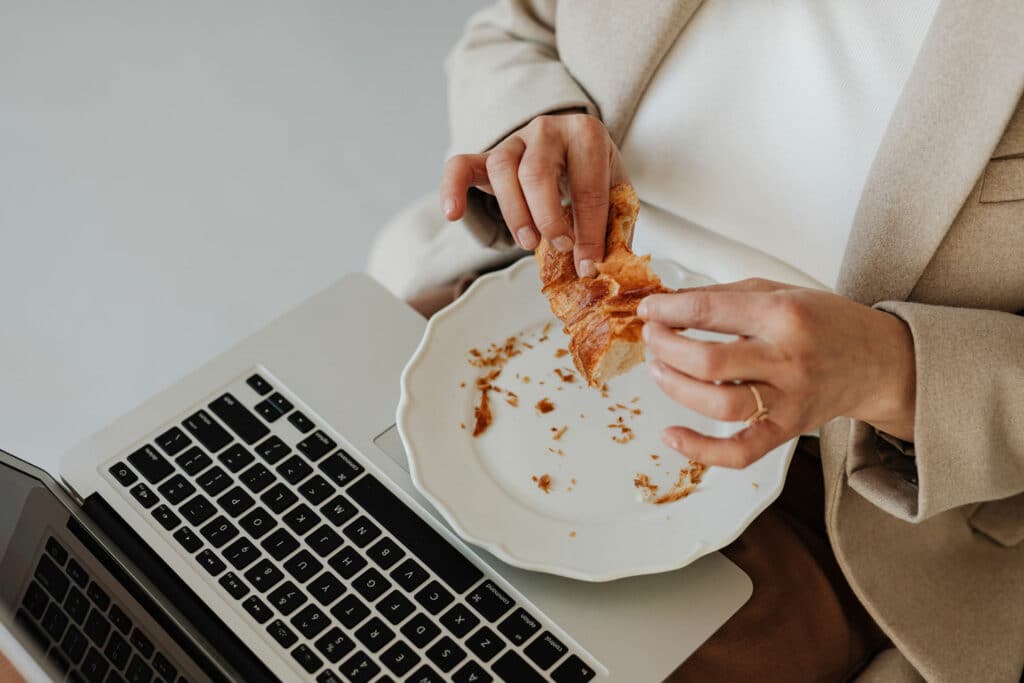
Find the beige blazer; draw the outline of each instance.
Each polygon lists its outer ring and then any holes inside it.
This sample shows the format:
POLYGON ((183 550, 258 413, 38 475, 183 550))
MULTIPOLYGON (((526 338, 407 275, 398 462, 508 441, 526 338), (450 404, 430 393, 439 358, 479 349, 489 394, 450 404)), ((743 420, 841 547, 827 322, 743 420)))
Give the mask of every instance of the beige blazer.
MULTIPOLYGON (((824 427, 822 439, 827 527, 837 557, 854 591, 897 647, 874 659, 863 680, 1018 681, 1024 664, 1024 313, 1024 4, 1021 0, 942 0, 876 157, 863 192, 838 285, 839 293, 896 314, 909 325, 915 342, 917 370, 916 444, 901 444, 856 421, 838 418, 824 427)), ((476 15, 448 60, 453 151, 483 151, 538 114, 579 106, 603 119, 615 140, 621 142, 651 76, 701 0, 510 0, 476 15)), ((479 241, 497 248, 509 242, 496 208, 478 193, 466 223, 479 241)))

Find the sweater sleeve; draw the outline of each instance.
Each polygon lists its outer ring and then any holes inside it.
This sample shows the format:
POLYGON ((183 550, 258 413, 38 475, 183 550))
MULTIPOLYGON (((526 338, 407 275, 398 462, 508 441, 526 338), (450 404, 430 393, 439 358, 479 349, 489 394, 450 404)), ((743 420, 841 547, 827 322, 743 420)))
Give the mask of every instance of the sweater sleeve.
POLYGON ((860 426, 859 433, 873 435, 854 442, 847 465, 850 486, 882 509, 907 521, 919 522, 952 508, 1011 497, 1024 492, 1024 316, 1006 312, 938 306, 890 300, 874 306, 900 318, 910 327, 916 355, 916 402, 913 445, 860 426))
MULTIPOLYGON (((471 18, 464 33, 447 58, 449 116, 452 153, 477 153, 489 149, 537 116, 563 110, 576 109, 598 116, 598 110, 559 59, 555 21, 558 0, 504 0, 481 11, 471 18)), ((487 246, 500 247, 513 245, 494 198, 480 191, 471 190, 465 223, 477 240, 487 246)))

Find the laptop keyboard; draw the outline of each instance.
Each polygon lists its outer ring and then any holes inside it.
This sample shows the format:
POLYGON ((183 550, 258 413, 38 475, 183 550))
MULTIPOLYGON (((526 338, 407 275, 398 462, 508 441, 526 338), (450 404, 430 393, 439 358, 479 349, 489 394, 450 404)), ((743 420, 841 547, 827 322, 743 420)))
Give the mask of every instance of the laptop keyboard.
POLYGON ((49 537, 14 619, 33 639, 62 680, 96 683, 185 683, 185 677, 178 674, 178 667, 166 655, 155 648, 153 642, 89 575, 80 563, 53 537, 49 537))
POLYGON ((570 647, 555 626, 515 596, 496 576, 488 575, 453 546, 300 409, 295 398, 257 372, 239 382, 107 469, 110 477, 188 554, 268 637, 317 683, 379 681, 485 683, 489 681, 582 683, 595 677, 594 667, 570 647))

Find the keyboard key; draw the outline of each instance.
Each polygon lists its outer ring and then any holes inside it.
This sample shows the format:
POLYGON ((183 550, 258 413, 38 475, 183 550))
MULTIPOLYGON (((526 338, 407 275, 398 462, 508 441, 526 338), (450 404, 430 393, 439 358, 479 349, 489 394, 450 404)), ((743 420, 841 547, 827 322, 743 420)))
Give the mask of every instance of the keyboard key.
POLYGON ((277 463, 291 452, 291 448, 276 435, 272 435, 255 447, 256 451, 268 464, 273 465, 277 463))
POLYGON ((203 527, 200 530, 201 535, 215 548, 220 548, 240 533, 235 526, 223 516, 217 516, 203 527))
POLYGON ((123 486, 128 486, 134 483, 138 478, 136 474, 123 462, 118 462, 109 468, 109 471, 116 481, 123 486))
POLYGON ((320 669, 323 664, 322 660, 306 645, 302 644, 297 648, 292 651, 292 656, 306 672, 311 674, 320 669))
POLYGON ((348 499, 341 495, 337 495, 325 505, 321 507, 321 511, 334 525, 339 527, 349 520, 357 514, 357 509, 348 499))
POLYGON ((71 664, 77 664, 83 657, 88 646, 88 641, 81 631, 73 625, 68 628, 60 645, 61 650, 71 664))
POLYGON ((145 508, 151 508, 156 504, 158 499, 151 489, 149 489, 144 483, 140 483, 130 489, 130 493, 137 502, 145 508))
POLYGON ((276 479, 272 472, 260 463, 256 463, 240 475, 239 479, 248 489, 254 493, 259 493, 272 484, 276 479))
MULTIPOLYGON (((33 617, 38 620, 42 617, 49 599, 44 591, 36 581, 31 581, 23 599, 22 604, 33 617)), ((82 595, 76 589, 71 593, 76 593, 80 596, 87 609, 88 603, 82 595)), ((80 622, 81 618, 75 620, 80 622)), ((69 603, 65 603, 66 608, 69 603)), ((69 602, 71 598, 69 594, 69 602)))
POLYGON ((202 546, 202 541, 190 528, 184 527, 174 533, 173 537, 188 553, 193 553, 202 546))
POLYGON ((320 518, 314 511, 304 504, 300 503, 294 507, 286 514, 282 518, 285 524, 289 526, 294 532, 301 536, 305 534, 320 523, 320 518))
POLYGON ((172 505, 176 506, 193 494, 196 489, 182 474, 176 474, 168 479, 158 487, 158 492, 172 505))
POLYGON ((173 466, 154 448, 147 444, 128 456, 128 461, 149 483, 156 484, 173 472, 173 466))
POLYGON ((204 523, 208 520, 215 514, 216 510, 212 502, 200 494, 197 494, 180 508, 180 511, 186 520, 193 526, 198 526, 204 523))
POLYGON ((192 443, 191 439, 181 430, 177 427, 172 427, 156 438, 157 445, 169 456, 174 456, 192 443))
POLYGON ((197 561, 211 576, 217 576, 227 568, 224 563, 211 549, 205 549, 195 556, 197 561))
POLYGON ((245 537, 241 537, 229 545, 223 552, 224 557, 236 570, 240 570, 244 569, 260 558, 262 554, 256 547, 254 543, 245 537))
POLYGON ((237 443, 232 445, 224 451, 218 456, 218 460, 223 464, 225 468, 231 472, 236 473, 254 461, 254 456, 243 446, 237 443))
POLYGON ((15 619, 16 627, 29 636, 38 648, 39 652, 45 652, 50 645, 50 641, 48 637, 33 620, 26 611, 22 609, 18 609, 15 615, 15 619))
POLYGON ((293 552, 299 547, 299 542, 286 530, 282 528, 275 531, 262 541, 261 546, 275 559, 279 561, 293 552))
POLYGON ((265 623, 272 615, 270 608, 261 600, 257 596, 252 596, 243 602, 243 607, 257 623, 265 623))
POLYGON ((316 601, 325 606, 332 604, 346 590, 344 584, 329 571, 325 571, 307 586, 307 590, 313 597, 316 601))
POLYGON ((153 672, 150 666, 136 654, 132 656, 131 661, 125 673, 126 679, 131 683, 149 683, 153 677, 153 672))
POLYGON ((230 489, 220 497, 217 501, 221 508, 232 517, 237 517, 253 506, 255 502, 249 494, 239 486, 235 486, 230 489))
POLYGON ((577 655, 572 654, 560 665, 552 672, 552 678, 557 683, 585 683, 595 677, 595 673, 593 669, 585 663, 577 656, 577 655))
MULTIPOLYGON (((342 679, 332 671, 330 669, 326 669, 316 676, 316 683, 342 683, 342 679)), ((385 681, 384 683, 389 683, 385 681)))
POLYGON ((501 589, 488 579, 474 589, 466 598, 468 604, 481 614, 487 620, 493 622, 498 620, 513 607, 514 601, 501 589))
POLYGON ((93 642, 98 648, 103 646, 111 629, 110 621, 100 612, 94 608, 90 611, 83 628, 85 633, 93 642))
POLYGON ((281 483, 277 483, 261 495, 260 499, 272 511, 278 514, 282 513, 296 502, 299 498, 287 487, 281 483))
POLYGON ((308 639, 313 639, 326 628, 330 622, 330 618, 314 605, 310 604, 301 609, 291 620, 291 623, 302 636, 308 639))
POLYGON ((213 419, 205 410, 199 410, 183 422, 185 427, 210 453, 216 453, 231 442, 231 435, 217 423, 213 419))
POLYGON ((303 413, 299 411, 295 411, 288 417, 288 421, 299 431, 304 434, 310 432, 314 427, 314 425, 310 419, 303 413))
POLYGON ((394 541, 386 537, 381 539, 367 550, 367 554, 372 559, 383 569, 389 569, 405 555, 405 551, 400 548, 394 541))
POLYGON ((380 667, 376 664, 363 652, 358 651, 342 664, 340 669, 343 676, 351 683, 364 683, 373 679, 380 671, 380 667))
POLYGON ((498 627, 499 632, 503 634, 514 645, 521 645, 531 638, 540 628, 539 622, 532 616, 523 609, 519 608, 504 620, 498 627))
POLYGON ((308 476, 312 472, 312 468, 299 455, 293 455, 275 468, 277 471, 289 484, 297 484, 308 476))
POLYGON ((361 548, 364 547, 382 534, 380 528, 364 516, 360 516, 344 528, 343 532, 355 545, 361 548))
POLYGON ((94 581, 89 584, 86 593, 87 595, 94 604, 102 611, 106 611, 110 603, 110 599, 106 592, 94 581))
POLYGON ((258 540, 274 528, 277 524, 276 520, 263 508, 258 506, 239 521, 240 526, 254 538, 258 540))
POLYGON ((331 613, 345 628, 350 629, 354 628, 370 614, 370 609, 355 596, 350 593, 331 609, 331 613))
POLYGON ((282 415, 281 411, 277 409, 277 407, 266 398, 255 406, 255 411, 267 422, 272 423, 279 419, 282 415))
POLYGON ((46 555, 42 555, 36 568, 34 576, 40 585, 44 588, 59 602, 63 601, 67 593, 70 583, 69 579, 51 559, 46 555))
POLYGON ((65 564, 68 558, 68 554, 66 550, 54 537, 50 536, 47 540, 45 547, 47 552, 56 563, 57 565, 62 566, 65 564))
POLYGON ((467 647, 480 659, 484 662, 488 662, 502 650, 505 648, 506 644, 503 639, 486 626, 483 626, 466 640, 467 647))
POLYGON ((494 678, 482 669, 476 662, 470 660, 451 676, 453 683, 490 683, 494 678))
POLYGON ((40 623, 44 631, 55 641, 60 641, 64 631, 68 624, 68 618, 61 609, 58 603, 52 602, 48 607, 40 623))
POLYGON ((455 636, 460 639, 472 630, 481 621, 464 605, 458 602, 440 618, 441 623, 455 636))
POLYGON ((296 585, 289 581, 286 581, 268 595, 267 598, 269 603, 285 616, 289 615, 305 603, 308 599, 300 590, 296 585))
POLYGON ((511 683, 544 683, 544 679, 535 669, 513 650, 507 650, 500 658, 496 660, 492 666, 493 671, 504 681, 511 683))
POLYGON ((449 672, 460 662, 464 659, 466 655, 465 651, 461 648, 448 636, 444 636, 430 647, 426 652, 426 656, 443 672, 449 672))
POLYGON ((89 683, 101 683, 109 670, 109 664, 96 648, 90 648, 80 668, 80 672, 89 683))
POLYGON ((542 670, 546 670, 552 666, 568 652, 568 648, 560 641, 549 632, 545 632, 526 647, 524 651, 525 655, 537 666, 542 670))
POLYGON ((263 377, 258 374, 254 374, 245 381, 258 395, 266 395, 272 391, 272 387, 263 377))
POLYGON ((197 478, 197 482, 202 489, 210 496, 217 496, 230 486, 232 482, 231 478, 223 469, 218 466, 213 466, 207 470, 197 478))
POLYGON ((305 583, 320 571, 323 567, 322 563, 313 556, 309 551, 302 549, 288 560, 284 565, 285 569, 294 579, 300 583, 305 583))
POLYGON ((332 664, 336 663, 354 648, 355 644, 341 629, 334 627, 329 630, 315 642, 316 649, 332 664))
POLYGON ((309 460, 315 462, 331 451, 336 448, 337 444, 323 432, 318 430, 298 443, 297 447, 309 460))
POLYGON ((267 400, 282 414, 290 412, 294 407, 291 402, 278 392, 274 392, 267 400))
POLYGON ((407 683, 446 683, 444 679, 432 668, 425 664, 418 669, 408 678, 406 679, 407 683))
POLYGON ((377 603, 376 608, 384 617, 387 621, 393 625, 399 624, 407 617, 415 611, 415 605, 403 594, 397 590, 393 590, 379 602, 377 603))
POLYGON ((326 557, 343 544, 343 539, 326 524, 322 524, 315 530, 306 537, 306 543, 321 557, 326 557))
POLYGON ((423 648, 442 632, 433 620, 421 613, 416 615, 401 627, 401 631, 404 636, 418 648, 423 648))
POLYGON ((415 598, 430 614, 435 615, 452 602, 453 598, 452 594, 448 591, 437 581, 432 581, 415 594, 415 598))
POLYGON ((404 590, 410 593, 428 579, 429 575, 420 565, 410 558, 404 561, 389 574, 404 590))
POLYGON ((198 447, 192 447, 177 458, 176 462, 185 472, 191 476, 195 476, 202 471, 212 463, 212 459, 203 451, 198 447))
POLYGON ((279 618, 270 623, 267 629, 268 633, 283 647, 287 648, 294 644, 298 639, 294 632, 279 618))
POLYGON ((344 486, 354 479, 365 470, 353 457, 343 450, 340 450, 319 464, 319 468, 333 481, 339 486, 344 486))
POLYGON ((464 592, 483 577, 483 573, 425 521, 374 477, 369 475, 360 478, 348 488, 348 494, 371 516, 393 536, 439 576, 458 593, 464 592))
POLYGON ((163 653, 157 652, 153 660, 153 665, 158 675, 162 677, 164 681, 174 681, 177 677, 177 670, 173 665, 166 657, 163 653))
POLYGON ((371 567, 352 581, 352 586, 356 590, 369 602, 374 602, 385 592, 391 587, 391 583, 381 574, 376 569, 371 567))
POLYGON ((245 577, 252 587, 258 591, 265 593, 284 578, 283 573, 267 560, 263 559, 245 573, 245 577))
POLYGON ((114 626, 123 633, 127 635, 132 627, 131 619, 127 616, 119 606, 115 604, 110 608, 109 617, 114 626))
POLYGON ((331 558, 328 563, 343 579, 350 579, 356 573, 368 564, 367 560, 363 557, 352 547, 345 547, 331 558))
POLYGON ((122 670, 128 662, 132 653, 132 649, 129 643, 117 632, 112 633, 104 650, 105 655, 114 665, 116 669, 122 670))
POLYGON ((247 408, 229 393, 225 393, 210 404, 211 411, 226 424, 242 440, 248 444, 252 444, 267 435, 269 431, 266 425, 262 422, 247 408))
POLYGON ((85 569, 72 557, 68 562, 65 570, 68 576, 80 587, 84 587, 88 583, 89 577, 85 569))
POLYGON ((404 642, 398 641, 393 644, 380 655, 380 659, 391 672, 398 676, 403 676, 421 661, 421 657, 417 654, 404 642))
POLYGON ((228 572, 219 579, 219 583, 235 600, 240 600, 247 595, 250 591, 248 587, 237 575, 232 572, 228 572))
POLYGON ((325 479, 319 475, 315 475, 305 480, 299 487, 299 491, 302 496, 313 505, 318 505, 334 492, 334 487, 325 479))
POLYGON ((151 513, 161 526, 168 531, 172 530, 181 524, 180 518, 166 505, 162 504, 153 509, 151 513))

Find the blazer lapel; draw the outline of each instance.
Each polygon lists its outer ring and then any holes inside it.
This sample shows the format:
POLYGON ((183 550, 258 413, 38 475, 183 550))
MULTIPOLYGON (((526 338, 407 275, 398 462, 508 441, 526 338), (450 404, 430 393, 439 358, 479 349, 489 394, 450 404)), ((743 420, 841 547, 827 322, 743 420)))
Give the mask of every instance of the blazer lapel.
POLYGON ((994 0, 987 2, 942 0, 873 163, 859 204, 836 290, 864 303, 907 298, 972 190, 999 139, 1024 88, 1024 43, 1018 31, 1024 20, 1024 3, 1019 0, 994 0))

